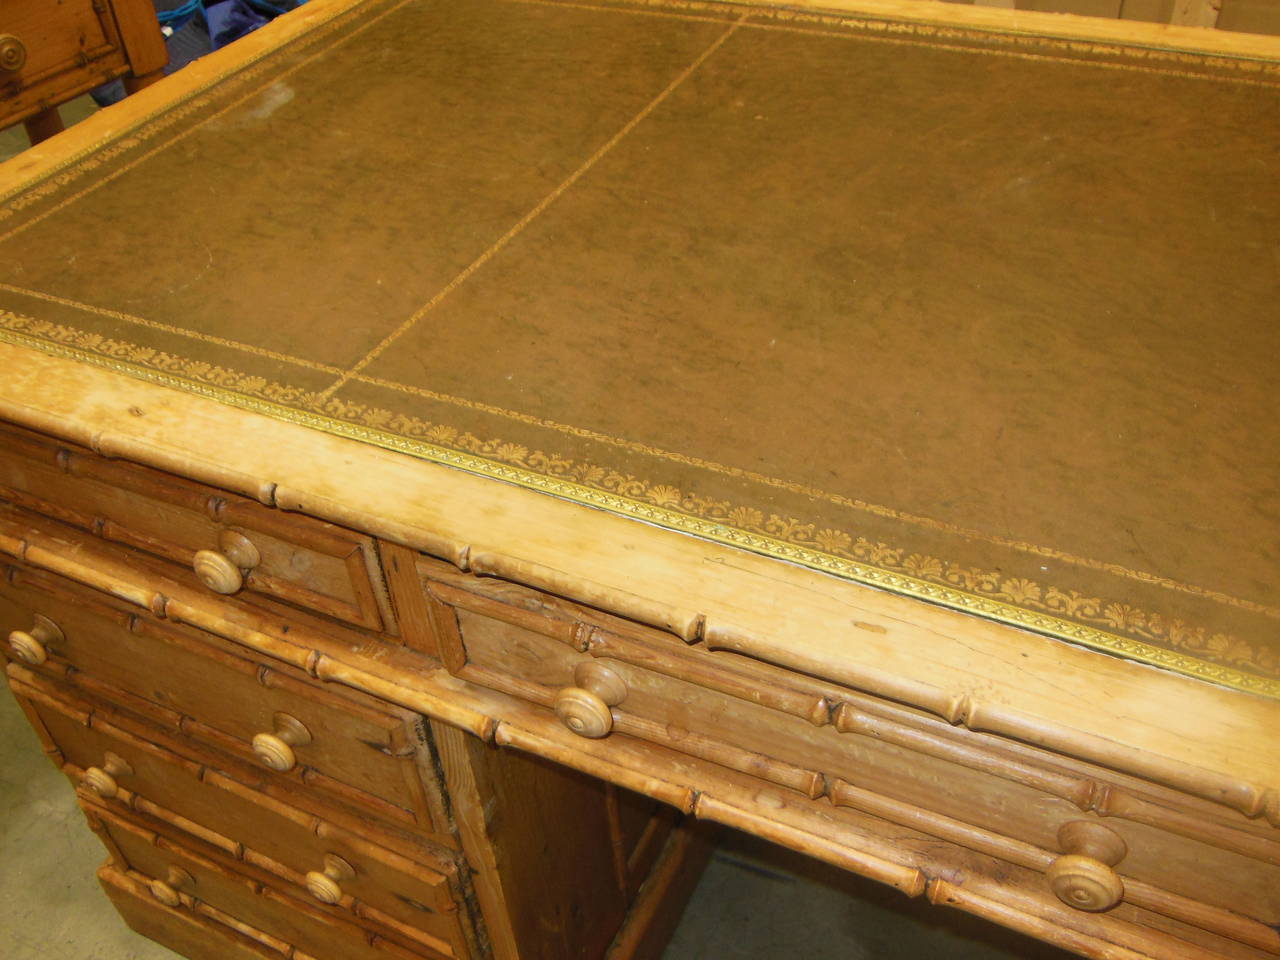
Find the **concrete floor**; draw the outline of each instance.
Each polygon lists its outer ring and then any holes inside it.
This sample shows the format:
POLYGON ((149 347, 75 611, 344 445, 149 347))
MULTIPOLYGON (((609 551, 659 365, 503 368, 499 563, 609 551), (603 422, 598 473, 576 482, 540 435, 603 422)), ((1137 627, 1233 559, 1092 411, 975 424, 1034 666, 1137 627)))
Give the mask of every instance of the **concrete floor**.
MULTIPOLYGON (((908 899, 895 891, 740 834, 726 833, 692 898, 663 960, 768 960, 793 956, 812 960, 910 960, 943 956, 949 960, 1065 960, 1066 955, 959 914, 908 899)), ((93 878, 106 853, 79 813, 71 786, 43 756, 38 740, 8 692, 0 693, 0 876, 0 924, 8 960, 174 960, 178 955, 132 933, 118 917, 93 878)))
MULTIPOLYGON (((959 960, 1065 960, 1068 955, 952 911, 941 910, 887 888, 744 835, 726 832, 662 960, 770 960, 787 957, 823 960, 912 960, 931 956, 959 960)), ((8 960, 174 960, 178 955, 130 932, 97 886, 93 873, 106 854, 77 811, 72 788, 44 757, 35 736, 7 691, 0 694, 0 858, 0 930, 6 935, 8 960)), ((19 152, 28 145, 21 125, 0 132, 0 161, 19 152)), ((93 112, 93 102, 85 96, 62 108, 67 126, 93 112)))

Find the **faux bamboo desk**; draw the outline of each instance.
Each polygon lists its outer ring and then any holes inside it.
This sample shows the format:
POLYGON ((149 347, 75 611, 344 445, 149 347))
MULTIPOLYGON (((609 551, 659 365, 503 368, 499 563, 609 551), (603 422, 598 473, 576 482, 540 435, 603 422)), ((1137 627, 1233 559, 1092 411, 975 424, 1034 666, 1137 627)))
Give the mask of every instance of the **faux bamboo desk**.
POLYGON ((0 530, 11 681, 112 851, 103 881, 132 922, 195 956, 315 954, 315 924, 337 924, 346 955, 598 955, 630 911, 615 955, 635 954, 682 873, 638 797, 753 833, 1094 957, 1251 958, 1280 954, 1280 433, 1278 429, 1280 67, 1274 41, 1169 28, 1016 18, 998 30, 987 11, 872 6, 835 13, 705 3, 316 1, 2 168, 0 187, 0 530), (243 826, 209 790, 305 826, 306 841, 243 826), (604 798, 546 783, 567 766, 613 786, 604 798), (518 789, 500 757, 553 760, 518 789), (558 940, 526 934, 531 910, 560 916, 558 940), (393 785, 358 743, 410 764, 393 785))

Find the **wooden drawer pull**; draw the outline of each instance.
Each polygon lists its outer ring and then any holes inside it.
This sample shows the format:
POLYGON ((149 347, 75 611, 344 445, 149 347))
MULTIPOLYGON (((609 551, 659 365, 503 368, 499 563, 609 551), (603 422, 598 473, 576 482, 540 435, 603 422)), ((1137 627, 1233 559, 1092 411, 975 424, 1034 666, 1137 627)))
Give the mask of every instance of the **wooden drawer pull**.
POLYGON ((331 905, 340 903, 344 895, 340 881, 349 881, 355 877, 355 870, 346 860, 334 854, 325 854, 323 860, 324 868, 322 872, 313 871, 306 874, 305 882, 308 892, 320 902, 331 905))
POLYGON ((101 767, 92 766, 86 769, 81 778, 81 785, 101 797, 109 799, 119 793, 119 786, 115 778, 132 774, 134 770, 125 759, 107 750, 101 767))
POLYGON ((9 634, 8 641, 10 648, 16 657, 31 665, 40 665, 46 661, 48 654, 47 646, 59 644, 64 638, 63 632, 55 623, 42 615, 36 614, 33 618, 33 625, 29 632, 16 630, 9 634))
POLYGON ((1064 853, 1048 867, 1047 876, 1051 889, 1061 901, 1074 908, 1092 912, 1109 910, 1120 902, 1124 894, 1124 884, 1112 868, 1127 855, 1127 846, 1122 838, 1109 828, 1090 821, 1071 821, 1062 825, 1058 834, 1059 843, 1064 853))
POLYGON ((244 573, 256 567, 261 562, 261 556, 256 546, 245 536, 234 531, 226 530, 221 533, 219 539, 219 550, 201 550, 194 555, 193 568, 197 576, 204 585, 216 593, 227 595, 236 593, 244 586, 244 573))
POLYGON ((614 723, 610 707, 620 704, 628 693, 625 682, 619 674, 600 661, 586 661, 578 664, 574 675, 577 686, 564 688, 557 695, 554 706, 555 713, 570 731, 581 736, 594 739, 602 738, 611 732, 614 723))
POLYGON ((149 891, 156 900, 168 907, 176 907, 181 903, 180 890, 191 890, 195 884, 194 878, 186 870, 174 865, 169 867, 165 880, 153 879, 149 885, 149 891))
POLYGON ((20 39, 10 34, 0 35, 0 73, 7 72, 16 72, 22 69, 27 59, 26 47, 20 39))
POLYGON ((293 747, 311 743, 312 737, 307 727, 301 721, 286 713, 278 712, 273 715, 274 730, 270 733, 257 733, 252 740, 252 749, 256 757, 268 768, 280 772, 286 772, 293 769, 297 762, 293 747))

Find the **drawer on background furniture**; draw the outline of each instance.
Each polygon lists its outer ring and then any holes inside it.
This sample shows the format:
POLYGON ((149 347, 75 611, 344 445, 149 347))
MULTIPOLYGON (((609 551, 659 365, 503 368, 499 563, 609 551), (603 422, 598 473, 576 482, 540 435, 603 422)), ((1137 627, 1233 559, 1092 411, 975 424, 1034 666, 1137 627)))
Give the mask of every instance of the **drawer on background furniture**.
POLYGON ((147 728, 20 667, 9 665, 10 686, 66 774, 99 803, 128 817, 128 809, 144 814, 153 828, 200 840, 283 878, 282 893, 331 906, 354 918, 411 936, 416 932, 431 949, 462 942, 455 893, 457 866, 448 850, 433 853, 424 842, 415 842, 403 834, 387 835, 383 843, 351 833, 333 823, 268 796, 224 772, 183 757, 145 738, 147 728))
MULTIPOLYGON (((804 794, 919 829, 949 841, 1046 872, 1046 882, 1066 904, 1085 910, 1106 910, 1121 901, 1168 904, 1177 916, 1196 917, 1198 902, 1272 922, 1280 917, 1280 832, 1231 810, 950 725, 881 701, 621 621, 512 584, 460 574, 432 560, 420 561, 443 660, 457 676, 552 709, 569 730, 585 738, 606 739, 615 731, 733 769, 804 794), (1206 874, 1230 882, 1205 883, 1206 874)), ((1270 942, 1268 931, 1249 921, 1250 936, 1270 942)))
POLYGON ((0 128, 4 128, 48 105, 60 102, 129 71, 128 61, 110 7, 100 0, 6 0, 0 8, 0 128))
POLYGON ((121 691, 180 715, 171 721, 185 733, 354 803, 362 804, 396 820, 410 822, 429 830, 439 829, 440 789, 428 765, 418 763, 417 729, 421 718, 352 691, 324 689, 301 673, 246 657, 225 641, 130 611, 122 604, 54 575, 10 565, 0 583, 0 625, 12 656, 39 670, 74 668, 76 685, 89 686, 127 707, 127 701, 112 691, 121 691))
POLYGON ((218 594, 268 597, 371 629, 394 631, 395 627, 373 539, 323 521, 281 511, 233 493, 221 491, 153 469, 113 460, 10 427, 0 427, 0 499, 92 532, 101 537, 180 565, 207 589, 218 594))
MULTIPOLYGON (((153 899, 168 907, 204 906, 303 951, 332 960, 368 960, 379 955, 374 949, 376 934, 281 893, 244 874, 238 862, 198 853, 130 819, 96 805, 86 805, 85 812, 91 826, 104 841, 118 870, 148 877, 147 890, 153 899)), ((449 956, 424 949, 425 956, 449 956)))

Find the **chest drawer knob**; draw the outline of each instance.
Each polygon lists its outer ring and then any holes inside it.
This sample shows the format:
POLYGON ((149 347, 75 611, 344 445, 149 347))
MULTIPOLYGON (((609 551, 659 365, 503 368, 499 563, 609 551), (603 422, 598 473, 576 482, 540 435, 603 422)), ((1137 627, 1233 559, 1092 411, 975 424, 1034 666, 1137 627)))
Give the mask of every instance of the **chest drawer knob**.
POLYGON ((575 668, 575 686, 562 689, 557 695, 554 706, 556 714, 569 730, 581 736, 594 739, 602 738, 612 731, 613 722, 611 707, 620 704, 627 696, 627 687, 621 676, 612 669, 599 661, 584 661, 575 668))
POLYGON ((349 881, 355 877, 355 870, 346 860, 334 854, 325 854, 323 860, 324 868, 322 872, 314 871, 307 873, 305 877, 306 888, 311 895, 320 902, 331 905, 340 903, 344 895, 341 885, 341 881, 349 881))
POLYGON ((217 593, 227 595, 236 593, 244 586, 244 572, 253 569, 261 562, 261 556, 255 545, 242 534, 228 530, 221 533, 219 539, 219 550, 201 550, 194 555, 193 568, 200 581, 209 589, 217 593))
POLYGON ((190 891, 194 886, 194 878, 185 870, 175 865, 169 867, 165 880, 153 879, 149 885, 149 890, 152 896, 159 902, 168 907, 176 907, 181 903, 180 890, 190 891))
POLYGON ((102 767, 92 766, 86 769, 81 778, 81 785, 101 797, 108 799, 117 795, 119 788, 116 778, 132 774, 132 766, 123 758, 109 751, 104 754, 102 767))
POLYGON ((20 39, 10 34, 2 34, 0 38, 0 73, 7 72, 16 72, 22 69, 27 59, 26 47, 20 39))
POLYGON ((256 757, 268 768, 280 772, 286 772, 293 769, 297 762, 293 747, 309 744, 313 739, 307 727, 301 721, 286 713, 278 712, 273 715, 274 730, 270 733, 257 733, 252 740, 252 749, 256 757))
POLYGON ((1058 834, 1059 844, 1064 853, 1051 864, 1047 872, 1050 887, 1058 898, 1068 905, 1078 909, 1093 912, 1109 910, 1121 901, 1124 894, 1123 882, 1113 869, 1127 854, 1127 847, 1123 839, 1111 829, 1090 821, 1070 821, 1061 827, 1058 834))
POLYGON ((30 631, 14 631, 9 634, 8 641, 11 650, 16 657, 31 665, 42 665, 47 659, 49 645, 57 646, 63 639, 63 633, 55 623, 42 615, 36 614, 33 619, 33 625, 30 631))

